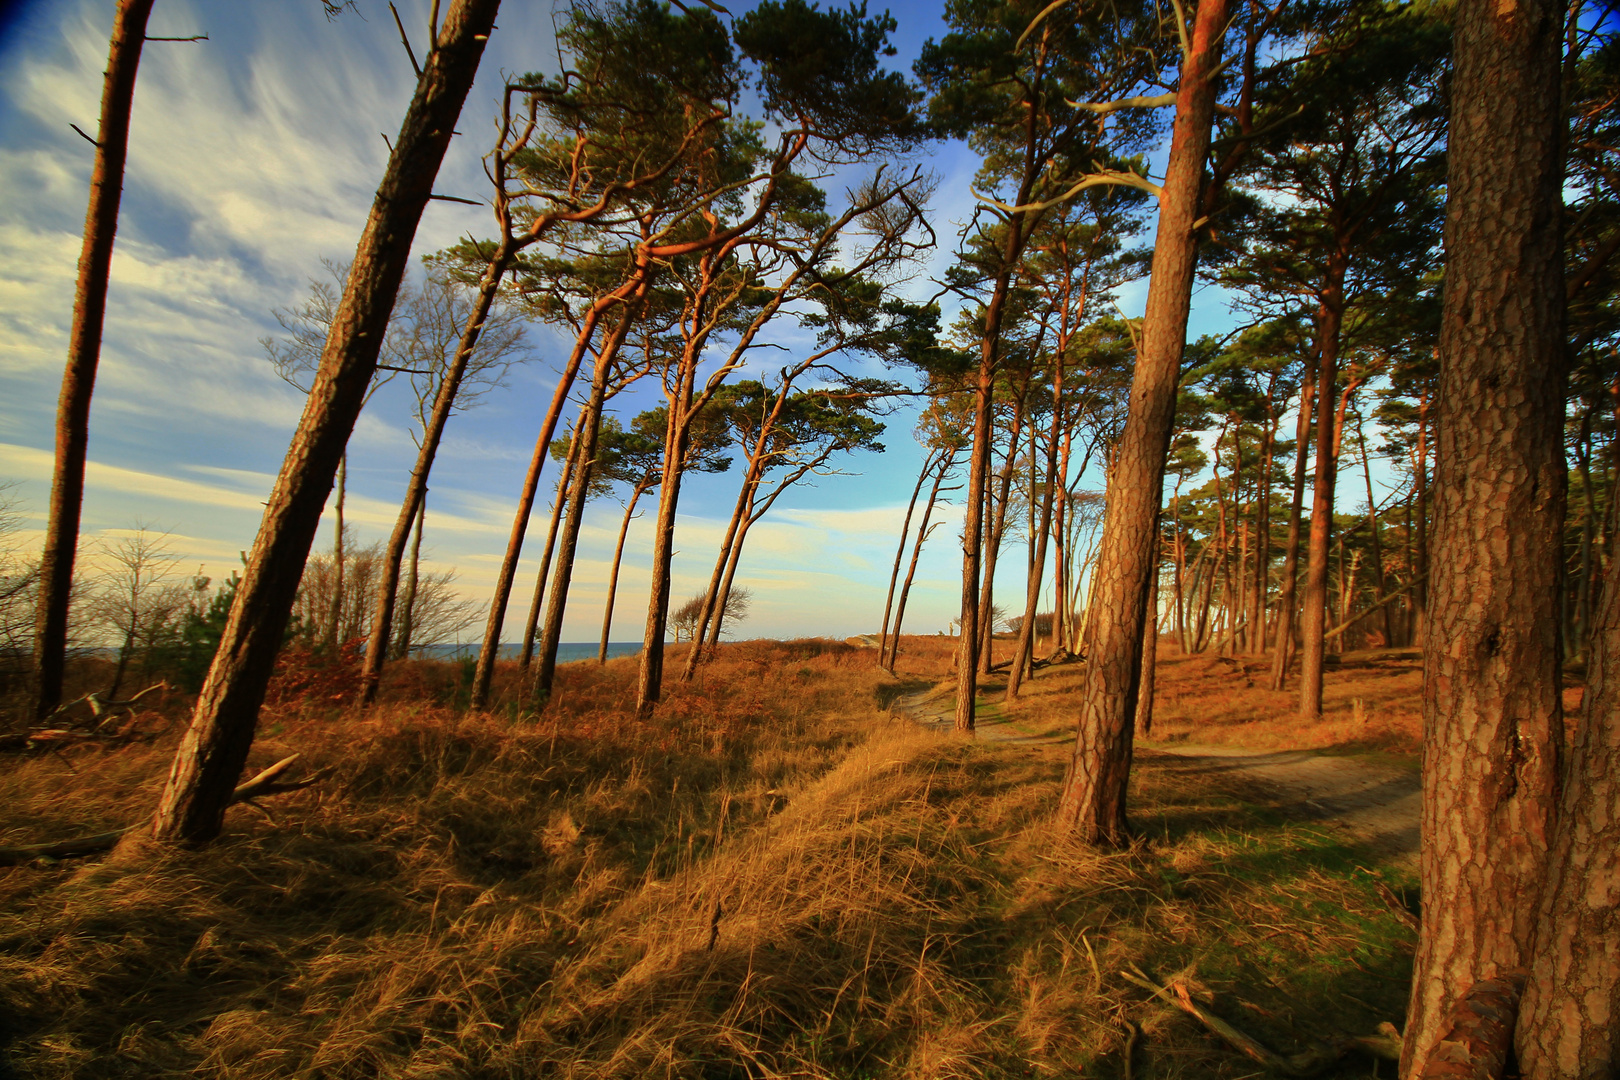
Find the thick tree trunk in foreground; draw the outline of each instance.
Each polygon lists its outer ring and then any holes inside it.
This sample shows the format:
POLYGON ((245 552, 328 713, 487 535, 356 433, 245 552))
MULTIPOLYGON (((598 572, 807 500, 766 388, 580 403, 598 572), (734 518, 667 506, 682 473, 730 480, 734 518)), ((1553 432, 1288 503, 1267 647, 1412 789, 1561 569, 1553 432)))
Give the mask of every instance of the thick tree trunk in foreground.
MULTIPOLYGON (((1566 380, 1561 259, 1560 4, 1547 0, 1522 0, 1518 3, 1461 5, 1455 34, 1446 231, 1447 267, 1441 334, 1433 551, 1425 657, 1421 882, 1424 904, 1403 1053, 1402 1076, 1417 1075, 1432 1058, 1440 1024, 1455 999, 1475 982, 1525 965, 1533 935, 1558 791, 1562 718, 1558 604, 1566 477, 1561 440, 1566 380)), ((1607 816, 1613 803, 1592 811, 1607 816)))
POLYGON ((1620 1068, 1620 813, 1620 669, 1609 666, 1620 662, 1620 575, 1608 575, 1588 638, 1588 674, 1581 715, 1569 750, 1544 899, 1530 964, 1531 977, 1518 1025, 1519 1062, 1526 1080, 1596 1080, 1613 1076, 1620 1068))
POLYGON ((1302 526, 1303 496, 1313 408, 1316 367, 1313 357, 1308 357, 1301 382, 1301 397, 1296 426, 1296 454, 1292 497, 1284 563, 1281 577, 1270 689, 1279 691, 1283 689, 1294 652, 1297 577, 1302 526))
POLYGON ((1216 92, 1214 72, 1219 62, 1227 8, 1226 0, 1203 0, 1198 7, 1191 46, 1184 60, 1176 101, 1172 143, 1162 190, 1151 281, 1125 427, 1110 474, 1107 508, 1093 603, 1105 613, 1087 646, 1087 667, 1075 748, 1059 806, 1058 825, 1089 844, 1119 844, 1126 840, 1126 788, 1130 767, 1148 585, 1153 568, 1164 467, 1172 429, 1196 258, 1193 224, 1198 212, 1203 163, 1209 145, 1216 92))
POLYGON ((99 358, 110 269, 120 204, 134 88, 152 0, 120 0, 115 16, 104 80, 99 128, 80 258, 68 353, 57 411, 53 482, 40 567, 34 643, 35 715, 42 720, 61 703, 71 590, 81 516, 90 409, 99 358))
POLYGON ((455 357, 440 384, 402 504, 386 549, 362 674, 362 705, 373 702, 392 631, 401 565, 411 528, 424 501, 430 472, 460 385, 512 255, 513 243, 508 235, 487 266, 479 286, 478 297, 459 342, 455 357))
POLYGON ((201 844, 216 837, 250 749, 258 714, 304 566, 340 459, 362 406, 418 224, 494 22, 500 0, 457 0, 446 15, 435 46, 429 53, 353 261, 305 409, 271 496, 190 726, 180 744, 153 821, 152 836, 159 841, 201 844))

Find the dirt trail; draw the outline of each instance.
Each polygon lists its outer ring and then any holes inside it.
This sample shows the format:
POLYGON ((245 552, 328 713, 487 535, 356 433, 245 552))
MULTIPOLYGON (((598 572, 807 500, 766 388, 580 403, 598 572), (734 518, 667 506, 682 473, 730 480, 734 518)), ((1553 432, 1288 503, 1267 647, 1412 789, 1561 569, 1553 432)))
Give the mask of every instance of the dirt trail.
MULTIPOLYGON (((1348 839, 1377 851, 1395 865, 1415 870, 1419 843, 1420 778, 1417 771, 1373 763, 1355 758, 1330 756, 1307 751, 1257 751, 1225 746, 1149 743, 1138 748, 1138 755, 1190 774, 1221 774, 1261 790, 1276 800, 1280 809, 1343 831, 1348 839)), ((951 690, 936 688, 896 698, 894 710, 911 715, 920 725, 945 732, 952 729, 954 700, 951 690)), ((994 716, 982 719, 977 726, 978 737, 987 741, 1044 745, 1068 744, 1070 737, 1029 735, 1008 717, 994 716)))

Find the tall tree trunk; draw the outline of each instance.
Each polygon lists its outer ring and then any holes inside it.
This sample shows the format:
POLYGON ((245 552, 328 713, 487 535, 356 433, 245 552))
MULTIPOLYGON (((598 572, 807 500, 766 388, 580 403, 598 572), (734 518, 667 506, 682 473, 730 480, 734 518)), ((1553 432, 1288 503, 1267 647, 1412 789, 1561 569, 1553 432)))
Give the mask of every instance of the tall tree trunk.
POLYGON ((933 468, 936 452, 931 448, 926 455, 905 515, 884 606, 880 639, 879 667, 884 667, 889 647, 889 625, 892 605, 909 534, 911 520, 922 488, 933 468))
MULTIPOLYGON (((481 709, 486 705, 511 591, 546 453, 585 353, 607 308, 624 292, 627 286, 622 286, 618 291, 597 301, 587 313, 539 431, 519 499, 505 555, 498 575, 470 693, 469 709, 481 709)), ((637 272, 644 275, 647 271, 642 265, 637 272)))
POLYGON ((372 618, 368 647, 363 664, 361 702, 367 704, 374 700, 391 632, 403 554, 413 522, 417 522, 417 541, 419 546, 421 512, 433 463, 463 378, 517 244, 503 226, 504 239, 488 263, 480 281, 477 300, 460 337, 456 353, 438 389, 401 507, 388 541, 372 618))
POLYGON ((1172 430, 1196 258, 1194 224, 1199 211, 1203 162, 1209 145, 1217 86, 1215 76, 1226 24, 1227 0, 1204 0, 1198 6, 1190 48, 1185 56, 1176 99, 1172 142, 1163 183, 1150 286, 1125 428, 1111 470, 1095 601, 1106 614, 1089 649, 1075 748, 1058 811, 1058 826, 1089 843, 1114 845, 1126 841, 1126 789, 1130 768, 1148 584, 1153 564, 1164 467, 1172 430))
POLYGON ((1144 735, 1150 734, 1152 728, 1158 635, 1159 555, 1160 544, 1156 544, 1153 570, 1149 578, 1147 607, 1143 627, 1143 656, 1141 662, 1140 686, 1135 715, 1135 728, 1144 735))
POLYGON ((1329 567, 1337 461, 1334 433, 1335 412, 1329 405, 1334 401, 1342 314, 1340 301, 1345 265, 1342 248, 1330 257, 1328 298, 1323 301, 1318 316, 1318 373, 1315 465, 1305 587, 1301 617, 1302 634, 1299 715, 1308 721, 1321 718, 1322 708, 1329 567))
POLYGON ((538 569, 532 598, 526 615, 523 639, 518 669, 526 674, 532 663, 539 625, 539 619, 546 593, 546 586, 551 576, 552 564, 564 512, 578 476, 580 437, 587 410, 581 409, 571 430, 568 455, 562 466, 538 569))
POLYGON ((362 406, 419 221, 493 25, 500 0, 454 0, 428 56, 361 239, 297 430, 272 493, 190 725, 180 744, 152 824, 152 837, 161 842, 201 844, 216 838, 251 746, 257 717, 296 592, 338 464, 362 406))
POLYGON ((543 703, 549 695, 554 680, 558 649, 584 509, 590 497, 590 488, 610 374, 622 344, 634 322, 639 318, 642 293, 638 293, 625 307, 619 323, 597 357, 590 394, 580 431, 576 436, 575 475, 547 609, 540 663, 534 686, 535 701, 543 703))
MULTIPOLYGON (((1363 427, 1363 419, 1358 409, 1356 420, 1356 431, 1361 455, 1368 502, 1368 525, 1370 533, 1370 546, 1373 565, 1373 582, 1376 597, 1383 597, 1387 591, 1378 518, 1370 472, 1370 462, 1363 427)), ((1395 644, 1393 605, 1384 603, 1381 607, 1384 626, 1384 644, 1387 648, 1395 644)))
POLYGON ((1299 410, 1296 425, 1296 448, 1293 487, 1286 547, 1279 591, 1277 626, 1270 686, 1275 692, 1283 689, 1294 650, 1297 578, 1302 526, 1303 497, 1315 392, 1315 355, 1307 358, 1301 382, 1299 410))
MULTIPOLYGON (((1421 886, 1424 900, 1400 1074, 1418 1076, 1432 1059, 1441 1024, 1457 997, 1479 979, 1525 966, 1534 932, 1559 784, 1562 722, 1561 653, 1556 617, 1567 471, 1562 452, 1566 372, 1561 226, 1562 144, 1559 43, 1564 5, 1550 0, 1521 0, 1513 4, 1469 4, 1458 8, 1454 42, 1446 236, 1447 264, 1440 344, 1433 565, 1425 652, 1421 886)), ((1560 1012, 1587 987, 1545 987, 1560 1012)), ((1609 817, 1614 803, 1593 801, 1589 812, 1609 817)), ((1563 1038, 1550 1038, 1543 1046, 1563 1052, 1563 1038)), ((1521 1044, 1521 1052, 1538 1061, 1539 1048, 1521 1044)))
POLYGON ((618 577, 627 532, 632 519, 635 506, 647 489, 647 485, 638 483, 634 489, 631 498, 628 502, 618 535, 613 559, 610 570, 598 658, 599 664, 605 664, 613 615, 618 577))
POLYGON ((1249 606, 1253 621, 1249 642, 1249 653, 1256 655, 1264 654, 1267 643, 1267 615, 1271 558, 1271 493, 1276 429, 1280 418, 1275 415, 1275 377, 1273 377, 1267 399, 1267 411, 1272 414, 1264 433, 1260 464, 1261 474, 1258 480, 1256 523, 1256 558, 1252 598, 1249 606))
MULTIPOLYGON (((681 409, 672 402, 666 434, 664 470, 661 481, 658 514, 655 522, 648 613, 644 627, 643 648, 638 673, 637 716, 647 718, 661 697, 665 626, 668 614, 676 511, 689 441, 689 426, 682 422, 681 409)), ((682 375, 679 403, 690 403, 692 370, 682 375)))
POLYGON ((1012 660, 1005 700, 1010 703, 1016 700, 1026 667, 1032 662, 1036 639, 1035 625, 1047 550, 1048 537, 1052 522, 1054 497, 1058 482, 1057 472, 1058 466, 1057 452, 1062 419, 1063 367, 1061 347, 1054 362, 1053 391, 1053 416, 1045 463, 1045 492, 1041 502, 1038 524, 1032 532, 1036 542, 1026 589, 1026 603, 1012 660))
POLYGON ((53 481, 38 581, 33 659, 36 718, 45 719, 61 702, 70 603, 82 507, 90 408, 99 359, 108 284, 120 204, 135 81, 153 0, 120 0, 114 16, 78 274, 67 358, 57 408, 53 481))

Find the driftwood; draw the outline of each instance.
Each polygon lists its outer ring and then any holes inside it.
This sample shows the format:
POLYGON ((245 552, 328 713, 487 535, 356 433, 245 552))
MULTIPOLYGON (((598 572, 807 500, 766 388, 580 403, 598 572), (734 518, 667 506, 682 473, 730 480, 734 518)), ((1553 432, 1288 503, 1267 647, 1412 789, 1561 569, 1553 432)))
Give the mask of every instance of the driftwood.
POLYGON ((1454 1004, 1422 1073, 1416 1080, 1502 1080, 1510 1054, 1519 1006, 1526 979, 1524 971, 1513 971, 1476 983, 1454 1004))
POLYGON ((1385 1060, 1399 1061, 1401 1047, 1400 1033, 1389 1023, 1381 1024, 1376 1035, 1334 1039, 1329 1043, 1289 1056, 1280 1055, 1195 1002, 1184 984, 1174 981, 1167 986, 1159 986, 1141 972, 1121 971, 1124 978, 1162 998, 1192 1016, 1234 1049, 1267 1068, 1287 1076, 1308 1077, 1320 1073, 1351 1051, 1357 1050, 1385 1060))
MULTIPOLYGON (((145 823, 139 823, 110 831, 40 844, 0 847, 0 866, 18 865, 39 858, 59 859, 97 854, 110 850, 126 835, 145 823)), ((302 755, 295 753, 277 762, 236 787, 230 804, 247 803, 268 814, 255 800, 265 797, 303 789, 317 783, 330 772, 330 768, 324 768, 301 780, 287 781, 280 779, 302 755)))

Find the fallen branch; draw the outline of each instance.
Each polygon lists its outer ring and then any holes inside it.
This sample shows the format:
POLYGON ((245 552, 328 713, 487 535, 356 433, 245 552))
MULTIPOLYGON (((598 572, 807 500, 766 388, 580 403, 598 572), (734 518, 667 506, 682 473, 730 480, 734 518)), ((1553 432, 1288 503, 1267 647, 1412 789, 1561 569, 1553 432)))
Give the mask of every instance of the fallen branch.
MULTIPOLYGON (((141 826, 137 824, 105 832, 59 841, 37 844, 0 847, 0 866, 18 865, 39 858, 58 859, 96 854, 112 849, 126 834, 141 826)), ((303 789, 318 782, 330 773, 331 767, 322 768, 304 779, 289 782, 278 780, 301 755, 296 753, 277 762, 240 785, 233 792, 231 804, 248 803, 262 810, 255 800, 269 796, 303 789)))
POLYGON ((1167 987, 1159 986, 1140 972, 1120 971, 1124 978, 1160 997, 1192 1016, 1234 1049, 1267 1068, 1288 1076, 1309 1077, 1322 1072, 1350 1050, 1358 1050, 1386 1060, 1399 1060, 1401 1044, 1399 1033, 1389 1024, 1380 1025, 1377 1035, 1335 1039, 1332 1043, 1285 1057, 1271 1050, 1258 1041, 1196 1003, 1183 983, 1173 982, 1167 987))
POLYGON ((1417 1080, 1500 1080, 1505 1073, 1526 976, 1523 971, 1513 971, 1474 983, 1453 1006, 1442 1032, 1417 1080))

